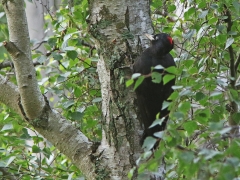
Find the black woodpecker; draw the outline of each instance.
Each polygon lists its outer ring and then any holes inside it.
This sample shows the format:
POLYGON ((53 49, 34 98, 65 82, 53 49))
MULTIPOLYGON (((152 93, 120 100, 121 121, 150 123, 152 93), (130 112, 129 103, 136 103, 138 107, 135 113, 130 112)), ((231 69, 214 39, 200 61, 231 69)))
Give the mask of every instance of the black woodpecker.
MULTIPOLYGON (((160 83, 156 83, 152 82, 151 76, 145 78, 143 82, 136 88, 137 102, 138 108, 140 112, 140 119, 144 126, 144 132, 143 136, 142 141, 148 136, 154 137, 155 132, 163 131, 165 129, 169 114, 168 107, 162 110, 162 106, 163 102, 167 100, 173 91, 172 87, 175 83, 175 78, 164 85, 162 81, 160 83), (159 119, 164 118, 164 120, 161 125, 157 125, 151 128, 148 127, 155 121, 157 113, 161 113, 159 119)), ((174 45, 174 41, 168 34, 164 33, 153 35, 145 34, 151 41, 151 46, 145 50, 133 65, 133 73, 140 73, 143 75, 149 75, 151 72, 151 68, 160 65, 166 68, 172 66, 176 66, 172 55, 168 53, 173 49, 174 45)), ((166 72, 162 69, 153 69, 157 72, 162 73, 163 77, 166 72)))

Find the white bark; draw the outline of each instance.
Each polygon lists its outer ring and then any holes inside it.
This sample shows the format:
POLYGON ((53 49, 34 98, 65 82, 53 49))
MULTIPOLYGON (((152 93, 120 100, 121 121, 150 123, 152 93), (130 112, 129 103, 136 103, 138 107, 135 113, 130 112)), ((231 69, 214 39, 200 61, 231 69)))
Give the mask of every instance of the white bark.
POLYGON ((14 85, 8 81, 8 78, 1 75, 0 76, 0 102, 1 102, 9 107, 10 107, 16 112, 21 115, 21 111, 18 105, 18 100, 20 96, 19 95, 18 88, 14 85))
POLYGON ((25 12, 23 7, 25 3, 22 1, 7 1, 4 7, 6 14, 8 22, 8 26, 10 30, 9 35, 10 42, 4 44, 9 53, 11 54, 14 65, 18 86, 19 91, 21 95, 20 102, 25 118, 30 120, 40 116, 40 115, 45 104, 43 96, 42 96, 36 80, 36 73, 32 62, 31 55, 29 34, 28 33, 26 17, 25 12))
POLYGON ((104 152, 101 158, 101 162, 105 164, 106 168, 110 174, 109 178, 114 180, 127 179, 127 174, 131 168, 135 166, 135 162, 141 152, 141 148, 139 144, 139 132, 140 126, 137 120, 137 115, 134 109, 134 92, 125 89, 125 84, 119 84, 121 77, 118 76, 122 73, 122 78, 128 79, 131 75, 130 65, 134 62, 131 58, 131 53, 135 54, 139 53, 139 49, 147 47, 149 42, 144 35, 146 33, 153 33, 150 16, 149 2, 145 0, 138 1, 118 0, 113 1, 107 0, 96 0, 90 2, 91 15, 90 19, 92 27, 92 33, 96 40, 95 42, 96 46, 101 52, 98 64, 98 71, 101 85, 102 99, 102 108, 104 120, 103 137, 98 153, 104 152), (109 23, 105 26, 104 26, 105 22, 109 23), (130 66, 127 68, 124 66, 130 66))
POLYGON ((16 73, 18 87, 8 81, 7 77, 0 76, 0 101, 18 113, 32 124, 37 131, 47 139, 69 158, 73 162, 75 163, 88 179, 95 179, 95 168, 91 158, 92 150, 92 144, 85 135, 73 126, 70 121, 65 119, 55 111, 51 109, 44 99, 38 87, 32 60, 31 59, 31 54, 27 24, 24 8, 24 0, 12 0, 10 1, 3 1, 3 5, 7 16, 11 42, 5 42, 4 45, 12 57, 16 73))
MULTIPOLYGON (((145 0, 136 1, 124 0, 113 1, 107 0, 100 0, 90 1, 91 14, 90 19, 92 25, 97 25, 107 19, 112 22, 106 26, 97 27, 97 34, 92 33, 96 39, 96 44, 101 53, 98 68, 102 90, 103 108, 103 138, 100 146, 94 156, 92 153, 92 144, 85 135, 75 128, 72 124, 50 108, 39 91, 31 58, 26 20, 23 7, 23 0, 13 0, 9 1, 5 1, 4 7, 8 20, 11 42, 5 44, 13 59, 14 65, 17 70, 16 74, 18 81, 19 91, 16 91, 17 87, 7 81, 7 87, 13 95, 13 97, 21 97, 22 107, 13 103, 3 94, 5 90, 0 89, 0 101, 5 103, 27 119, 33 120, 32 123, 36 130, 53 144, 79 167, 87 179, 94 179, 100 176, 106 179, 127 179, 127 175, 130 169, 135 166, 135 162, 141 152, 141 148, 139 144, 140 137, 138 132, 141 128, 137 118, 134 105, 134 92, 129 89, 125 90, 125 83, 120 83, 122 79, 125 80, 131 76, 131 70, 127 66, 132 64, 137 55, 142 51, 138 49, 147 47, 149 42, 144 35, 146 33, 153 33, 150 16, 149 2, 145 0)), ((0 87, 5 87, 4 82, 0 76, 0 87)))

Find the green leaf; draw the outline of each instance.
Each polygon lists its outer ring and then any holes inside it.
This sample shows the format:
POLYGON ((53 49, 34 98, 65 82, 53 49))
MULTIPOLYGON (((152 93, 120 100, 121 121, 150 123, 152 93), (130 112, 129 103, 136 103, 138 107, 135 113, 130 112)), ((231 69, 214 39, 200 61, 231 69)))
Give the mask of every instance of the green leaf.
POLYGON ((128 178, 131 179, 132 179, 133 175, 135 171, 136 167, 133 167, 128 173, 128 178))
POLYGON ((134 82, 134 80, 132 79, 128 79, 130 80, 126 81, 126 87, 127 87, 131 86, 134 82))
POLYGON ((192 15, 196 12, 196 9, 193 7, 192 6, 189 10, 184 13, 184 18, 187 20, 189 20, 192 15))
POLYGON ((216 4, 212 4, 209 6, 213 9, 218 9, 218 5, 216 4))
POLYGON ((52 38, 49 38, 47 42, 48 42, 48 44, 52 47, 56 46, 57 40, 58 39, 54 37, 50 37, 52 38))
POLYGON ((91 65, 91 59, 89 58, 86 59, 85 58, 83 64, 84 68, 89 68, 91 65))
POLYGON ((229 38, 227 39, 225 49, 226 49, 234 42, 234 38, 230 37, 232 38, 229 38))
POLYGON ((164 74, 163 80, 163 84, 167 84, 167 83, 175 78, 175 75, 170 74, 166 74, 165 76, 164 74))
POLYGON ((201 1, 198 5, 198 8, 202 9, 206 7, 206 2, 205 1, 201 1))
POLYGON ((59 83, 65 81, 67 78, 65 76, 59 75, 57 78, 57 82, 59 83))
POLYGON ((82 95, 82 91, 79 87, 75 87, 74 90, 74 94, 76 97, 80 97, 82 95))
POLYGON ((205 94, 204 94, 201 92, 197 92, 196 95, 196 101, 199 101, 205 98, 205 94))
POLYGON ((219 24, 221 25, 216 25, 216 26, 218 30, 218 31, 222 32, 226 26, 219 24))
POLYGON ((237 14, 238 13, 240 12, 240 4, 239 0, 235 0, 234 2, 233 0, 233 6, 236 10, 237 14))
POLYGON ((189 74, 193 75, 197 73, 198 73, 198 69, 195 67, 193 67, 189 69, 189 74))
POLYGON ((186 113, 187 112, 188 112, 191 107, 191 103, 187 101, 181 103, 180 103, 179 107, 180 105, 179 110, 186 113))
POLYGON ((162 131, 154 133, 154 136, 158 138, 161 138, 162 139, 164 135, 164 131, 162 131))
POLYGON ((178 89, 182 89, 184 87, 182 86, 172 86, 173 91, 174 90, 178 89))
POLYGON ((199 109, 201 110, 197 110, 196 117, 197 121, 202 124, 206 124, 207 123, 210 116, 210 109, 199 109))
POLYGON ((40 153, 41 151, 41 150, 38 146, 34 145, 32 147, 32 152, 35 153, 40 153))
POLYGON ((71 119, 78 121, 82 120, 84 113, 80 112, 72 112, 70 115, 71 119))
POLYGON ((218 19, 219 18, 214 17, 212 18, 208 21, 208 24, 212 25, 216 23, 217 23, 218 19))
POLYGON ((62 104, 65 109, 66 109, 73 105, 74 103, 74 101, 72 100, 68 100, 70 101, 67 101, 62 104))
POLYGON ((174 12, 172 11, 176 10, 176 6, 174 5, 169 5, 168 8, 168 12, 174 12))
POLYGON ((203 155, 205 160, 208 160, 212 158, 217 155, 222 154, 221 152, 209 149, 202 149, 199 153, 199 155, 203 155))
POLYGON ((165 68, 161 65, 158 65, 153 68, 155 69, 163 69, 165 68))
POLYGON ((240 120, 240 113, 235 113, 232 115, 232 119, 233 119, 235 123, 239 124, 240 120))
POLYGON ((59 61, 63 59, 63 56, 61 54, 54 52, 52 55, 55 60, 59 61))
POLYGON ((135 79, 141 76, 141 73, 134 73, 131 78, 131 79, 135 79))
POLYGON ((176 119, 181 120, 184 118, 184 114, 183 113, 179 111, 180 112, 174 112, 173 115, 176 119))
POLYGON ((193 161, 194 157, 194 152, 188 151, 183 151, 185 152, 181 152, 179 155, 179 159, 185 164, 191 163, 193 161))
POLYGON ((98 97, 94 99, 93 98, 92 103, 101 102, 102 100, 102 98, 100 97, 98 97))
POLYGON ((31 136, 29 134, 27 129, 25 128, 22 129, 23 133, 20 137, 22 139, 27 139, 25 140, 31 139, 31 136))
POLYGON ((206 26, 202 26, 198 32, 197 35, 197 40, 198 40, 203 37, 209 27, 209 25, 204 25, 206 26))
POLYGON ((197 127, 198 127, 196 122, 194 121, 190 121, 185 123, 184 122, 183 126, 185 130, 186 130, 189 135, 191 135, 196 129, 197 131, 197 127))
POLYGON ((200 13, 202 14, 199 14, 199 18, 203 19, 204 18, 205 18, 208 13, 208 10, 205 10, 200 13))
POLYGON ((170 66, 172 67, 165 68, 165 72, 166 71, 172 74, 176 75, 178 71, 176 67, 174 66, 170 66))
POLYGON ((235 31, 230 31, 226 34, 231 35, 237 35, 237 32, 235 31))
POLYGON ((2 127, 1 131, 12 130, 13 128, 13 124, 11 123, 7 124, 6 124, 2 127))
POLYGON ((144 140, 143 147, 144 151, 148 151, 152 149, 154 146, 156 142, 156 139, 152 137, 148 137, 144 140))
POLYGON ((152 75, 152 82, 156 83, 160 83, 162 80, 162 74, 158 72, 152 72, 151 77, 152 75))
POLYGON ((67 56, 73 60, 76 58, 77 58, 78 54, 76 51, 67 51, 67 56))
POLYGON ((6 166, 4 167, 8 167, 13 161, 16 157, 17 156, 10 156, 10 158, 8 158, 6 162, 6 166))
POLYGON ((46 62, 47 58, 45 55, 42 55, 37 58, 37 62, 39 62, 40 64, 44 64, 42 63, 46 62))
POLYGON ((223 129, 224 124, 225 123, 221 121, 219 122, 209 122, 209 130, 214 131, 218 131, 223 129))
POLYGON ((171 103, 172 102, 164 101, 162 105, 162 109, 160 110, 163 110, 167 108, 171 103))
POLYGON ((189 89, 183 89, 179 94, 179 96, 183 96, 192 94, 192 91, 189 89))
POLYGON ((143 77, 145 76, 140 76, 136 81, 134 86, 134 90, 136 90, 139 85, 141 85, 141 84, 145 78, 143 77))
POLYGON ((165 118, 160 118, 162 119, 157 119, 153 122, 149 128, 151 128, 157 125, 161 125, 165 118))
POLYGON ((219 96, 217 95, 222 95, 222 92, 219 92, 215 91, 217 92, 212 92, 210 95, 210 97, 219 96))
POLYGON ((191 29, 185 34, 183 34, 183 37, 186 39, 191 39, 196 33, 196 29, 191 29))

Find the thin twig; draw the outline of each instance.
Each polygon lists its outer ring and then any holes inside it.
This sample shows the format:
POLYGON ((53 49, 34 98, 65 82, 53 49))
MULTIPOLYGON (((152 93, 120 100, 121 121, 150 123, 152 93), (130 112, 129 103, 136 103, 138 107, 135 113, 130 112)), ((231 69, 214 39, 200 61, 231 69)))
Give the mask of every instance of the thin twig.
POLYGON ((240 63, 240 54, 239 54, 235 64, 235 72, 236 72, 240 63))
MULTIPOLYGON (((0 70, 8 67, 14 68, 14 66, 13 62, 9 61, 5 62, 0 63, 0 70)), ((40 65, 42 64, 38 62, 33 62, 34 67, 35 66, 40 65)))
POLYGON ((31 50, 33 51, 39 48, 42 44, 48 42, 46 41, 40 41, 42 42, 38 43, 36 47, 31 50))
MULTIPOLYGON (((230 83, 233 89, 234 88, 235 90, 236 75, 235 68, 234 53, 232 46, 230 45, 228 48, 229 53, 230 57, 230 74, 231 76, 230 83)), ((224 5, 224 6, 226 10, 226 14, 228 18, 227 19, 227 32, 230 32, 231 31, 232 23, 231 14, 228 9, 226 5, 224 5)))

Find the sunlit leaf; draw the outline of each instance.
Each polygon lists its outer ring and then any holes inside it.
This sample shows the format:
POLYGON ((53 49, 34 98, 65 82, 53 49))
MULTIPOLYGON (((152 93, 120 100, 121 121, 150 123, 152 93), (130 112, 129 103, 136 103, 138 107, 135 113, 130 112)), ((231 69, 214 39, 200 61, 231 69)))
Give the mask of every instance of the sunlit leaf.
POLYGON ((162 80, 162 74, 157 72, 152 72, 151 77, 152 75, 152 82, 156 83, 160 83, 162 80))
POLYGON ((141 76, 141 73, 134 73, 131 78, 131 79, 135 79, 141 76))
POLYGON ((226 42, 225 49, 227 49, 231 44, 232 46, 233 41, 234 43, 234 38, 228 38, 226 42))
POLYGON ((164 75, 163 79, 163 83, 166 84, 170 81, 174 79, 175 77, 176 76, 171 74, 168 74, 164 75))
POLYGON ((126 87, 127 87, 131 86, 134 82, 134 80, 132 79, 128 79, 130 80, 126 81, 126 87))
POLYGON ((2 127, 1 131, 12 130, 13 128, 13 124, 11 122, 10 124, 6 124, 2 127))
POLYGON ((148 151, 152 149, 154 146, 156 142, 156 139, 152 137, 148 137, 144 140, 143 147, 144 151, 148 151))
POLYGON ((140 76, 136 81, 134 86, 134 90, 136 90, 139 85, 141 85, 141 84, 144 80, 145 79, 144 76, 140 76))

